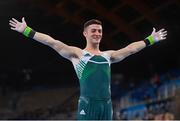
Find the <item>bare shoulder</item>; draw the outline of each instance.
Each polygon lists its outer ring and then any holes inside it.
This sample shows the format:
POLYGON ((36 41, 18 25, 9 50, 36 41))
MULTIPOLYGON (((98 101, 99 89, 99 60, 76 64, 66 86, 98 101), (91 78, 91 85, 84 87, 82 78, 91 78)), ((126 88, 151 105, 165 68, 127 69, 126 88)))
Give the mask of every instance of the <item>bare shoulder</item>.
POLYGON ((72 63, 76 65, 78 63, 79 63, 80 60, 83 55, 83 50, 80 48, 72 46, 70 46, 70 48, 72 52, 71 51, 72 54, 70 58, 69 59, 72 63))
POLYGON ((82 53, 82 49, 79 48, 74 46, 70 46, 65 44, 59 45, 61 44, 57 45, 54 47, 53 48, 63 57, 69 60, 76 59, 74 58, 78 59, 82 56, 83 52, 82 53))
POLYGON ((81 48, 73 46, 70 46, 71 53, 73 53, 72 58, 80 58, 83 54, 83 50, 81 48))
POLYGON ((74 48, 74 52, 75 50, 77 54, 81 56, 83 54, 83 50, 81 48, 77 47, 72 47, 74 48))
POLYGON ((122 53, 118 51, 122 51, 120 50, 107 50, 109 51, 104 51, 107 55, 108 53, 108 55, 110 58, 111 63, 115 63, 120 61, 124 59, 124 57, 122 53))

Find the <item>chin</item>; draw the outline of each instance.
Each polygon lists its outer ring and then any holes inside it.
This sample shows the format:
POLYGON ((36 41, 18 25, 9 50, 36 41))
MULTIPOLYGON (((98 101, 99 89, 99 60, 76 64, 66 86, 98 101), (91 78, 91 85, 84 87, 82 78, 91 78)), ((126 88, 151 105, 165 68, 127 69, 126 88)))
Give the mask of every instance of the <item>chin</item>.
POLYGON ((96 44, 99 44, 101 42, 99 41, 96 41, 92 43, 96 44))
POLYGON ((94 39, 93 42, 98 44, 98 42, 99 44, 101 40, 98 40, 94 39))

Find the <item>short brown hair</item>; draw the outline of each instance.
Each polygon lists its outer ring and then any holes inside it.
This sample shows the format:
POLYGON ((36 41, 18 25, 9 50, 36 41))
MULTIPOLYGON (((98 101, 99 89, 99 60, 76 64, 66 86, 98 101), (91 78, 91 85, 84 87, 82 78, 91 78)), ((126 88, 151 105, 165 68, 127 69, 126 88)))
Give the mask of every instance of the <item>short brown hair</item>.
POLYGON ((90 19, 92 20, 88 20, 88 21, 84 23, 84 29, 90 25, 95 24, 102 25, 102 22, 100 20, 94 19, 90 19))

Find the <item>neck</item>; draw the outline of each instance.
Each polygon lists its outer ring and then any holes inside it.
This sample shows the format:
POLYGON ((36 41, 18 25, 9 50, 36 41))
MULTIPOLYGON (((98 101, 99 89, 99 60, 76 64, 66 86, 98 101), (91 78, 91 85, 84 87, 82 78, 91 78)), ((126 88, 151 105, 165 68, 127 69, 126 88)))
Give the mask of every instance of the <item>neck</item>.
POLYGON ((93 44, 95 45, 87 44, 86 48, 84 49, 94 54, 100 54, 101 53, 99 49, 99 44, 93 44))

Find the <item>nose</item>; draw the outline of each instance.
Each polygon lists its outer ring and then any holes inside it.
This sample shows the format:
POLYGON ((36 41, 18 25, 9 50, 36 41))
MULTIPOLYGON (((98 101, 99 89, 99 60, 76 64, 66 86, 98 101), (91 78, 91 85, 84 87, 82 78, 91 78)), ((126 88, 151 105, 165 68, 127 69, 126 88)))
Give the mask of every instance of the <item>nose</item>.
POLYGON ((94 32, 96 33, 94 34, 98 35, 102 35, 101 34, 98 30, 94 32))

